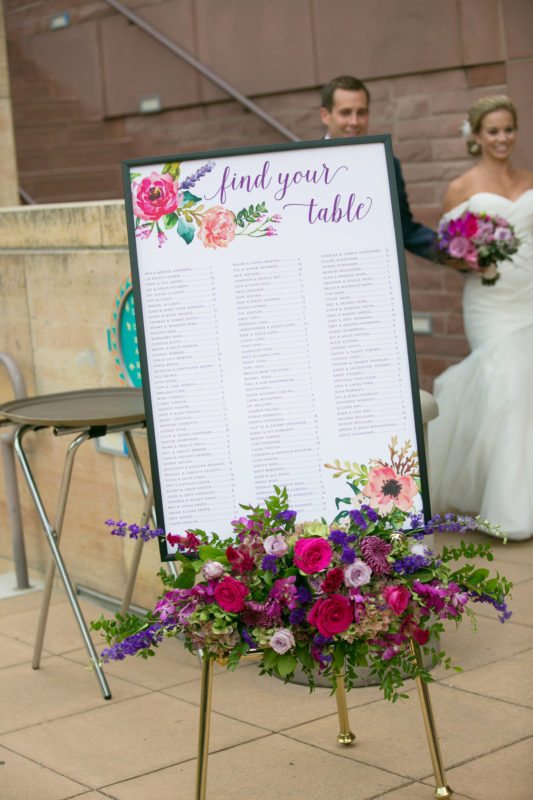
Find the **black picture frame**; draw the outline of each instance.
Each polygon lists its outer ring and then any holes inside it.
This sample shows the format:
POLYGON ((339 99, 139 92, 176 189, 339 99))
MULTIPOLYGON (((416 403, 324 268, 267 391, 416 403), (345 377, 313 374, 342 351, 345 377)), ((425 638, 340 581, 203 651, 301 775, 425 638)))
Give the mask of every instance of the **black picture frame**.
MULTIPOLYGON (((131 189, 131 172, 139 168, 166 163, 219 159, 238 156, 259 155, 288 151, 319 149, 326 154, 329 149, 348 145, 383 144, 388 176, 401 291, 402 307, 411 389, 412 410, 416 435, 416 449, 418 453, 423 514, 427 521, 431 515, 426 455, 425 450, 419 386, 407 273, 391 140, 389 134, 363 137, 280 143, 269 145, 254 145, 246 147, 154 156, 147 158, 129 159, 122 162, 126 219, 141 368, 147 430, 157 523, 162 528, 166 530, 155 435, 154 416, 148 366, 149 355, 147 351, 141 289, 141 279, 137 254, 137 241, 134 222, 135 217, 131 189)), ((161 561, 175 561, 174 553, 169 553, 165 541, 160 539, 161 561)))

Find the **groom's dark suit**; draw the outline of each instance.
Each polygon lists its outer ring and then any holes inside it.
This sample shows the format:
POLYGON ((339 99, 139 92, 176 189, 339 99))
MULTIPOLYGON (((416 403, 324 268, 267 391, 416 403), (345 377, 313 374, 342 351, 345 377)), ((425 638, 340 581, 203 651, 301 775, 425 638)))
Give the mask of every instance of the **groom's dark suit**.
POLYGON ((393 157, 398 194, 399 204, 404 246, 407 250, 417 255, 430 260, 436 260, 437 247, 436 249, 437 238, 436 234, 433 230, 414 220, 410 209, 399 159, 393 157))

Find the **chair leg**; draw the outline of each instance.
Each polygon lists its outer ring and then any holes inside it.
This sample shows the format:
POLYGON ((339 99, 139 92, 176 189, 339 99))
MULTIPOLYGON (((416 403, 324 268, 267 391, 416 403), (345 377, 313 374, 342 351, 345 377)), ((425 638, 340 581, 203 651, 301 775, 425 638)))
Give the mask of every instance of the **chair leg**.
POLYGON ((209 743, 211 708, 213 668, 213 659, 204 653, 202 660, 202 673, 199 724, 198 749, 195 800, 206 800, 207 771, 209 743))
POLYGON ((336 673, 336 698, 340 732, 337 737, 337 741, 341 744, 347 746, 352 745, 356 737, 350 729, 349 715, 347 706, 344 676, 342 673, 336 673))
POLYGON ((79 627, 104 698, 111 699, 111 693, 102 669, 74 590, 60 552, 58 544, 62 527, 74 457, 78 447, 89 437, 87 433, 81 434, 69 445, 58 502, 56 518, 57 526, 54 530, 47 515, 22 446, 22 438, 25 432, 32 428, 28 426, 22 426, 15 436, 14 447, 46 535, 55 566, 49 566, 47 577, 47 589, 43 597, 32 665, 35 669, 39 667, 55 567, 58 569, 71 607, 79 627))
MULTIPOLYGON (((449 799, 453 797, 453 792, 447 784, 439 742, 431 704, 429 694, 428 684, 418 676, 416 680, 422 710, 422 714, 435 778, 435 785, 434 799, 439 800, 449 799)), ((423 663, 419 645, 411 638, 410 643, 411 652, 415 659, 418 667, 423 667, 423 663)))

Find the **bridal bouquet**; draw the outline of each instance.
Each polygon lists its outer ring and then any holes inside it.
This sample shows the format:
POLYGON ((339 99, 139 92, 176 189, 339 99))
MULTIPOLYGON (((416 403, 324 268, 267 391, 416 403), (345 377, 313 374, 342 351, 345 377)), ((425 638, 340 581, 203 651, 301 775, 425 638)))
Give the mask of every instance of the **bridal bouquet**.
MULTIPOLYGON (((425 667, 420 669, 410 647, 410 639, 422 646, 434 666, 443 663, 449 669, 450 661, 437 645, 445 621, 460 622, 479 603, 488 603, 498 611, 502 622, 510 616, 505 599, 512 585, 505 579, 465 560, 480 557, 492 561, 491 545, 458 543, 435 554, 423 542, 428 533, 475 530, 498 533, 497 529, 475 518, 452 515, 435 516, 426 524, 415 506, 420 499, 417 460, 408 443, 399 449, 394 438, 389 447, 390 458, 361 465, 338 461, 326 466, 347 480, 352 496, 336 500, 339 512, 332 524, 320 521, 296 523, 297 513, 290 507, 286 490, 275 486, 274 493, 259 506, 241 506, 245 514, 231 522, 232 535, 226 539, 198 530, 165 536, 177 549, 176 558, 182 568, 177 578, 160 570, 163 591, 153 611, 140 617, 129 614, 95 620, 91 627, 104 633, 108 646, 101 654, 102 661, 121 660, 128 655, 152 656, 164 637, 179 636, 189 650, 222 660, 232 670, 247 652, 259 651, 261 671, 289 680, 297 668, 304 672, 312 688, 317 673, 330 677, 334 687, 336 673, 344 673, 347 689, 353 685, 360 667, 370 667, 387 699, 395 701, 406 676, 432 680, 425 667)), ((113 535, 147 539, 164 535, 162 531, 109 520, 113 535)))
POLYGON ((485 213, 475 214, 466 210, 459 218, 440 222, 438 233, 438 249, 448 257, 466 262, 473 271, 482 271, 482 283, 486 285, 494 285, 500 277, 496 266, 498 262, 509 259, 518 249, 520 241, 516 236, 513 226, 501 216, 491 216, 485 213))

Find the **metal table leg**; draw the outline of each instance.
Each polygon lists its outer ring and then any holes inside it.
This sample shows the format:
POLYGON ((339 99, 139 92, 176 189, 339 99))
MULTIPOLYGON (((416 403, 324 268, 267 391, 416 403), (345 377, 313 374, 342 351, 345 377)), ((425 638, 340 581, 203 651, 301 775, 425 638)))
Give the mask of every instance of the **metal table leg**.
POLYGON ((111 693, 101 666, 94 646, 58 546, 68 494, 74 458, 79 446, 90 437, 89 431, 82 432, 70 443, 67 453, 58 500, 55 530, 49 520, 22 446, 22 440, 26 432, 34 428, 30 425, 25 425, 18 429, 15 437, 14 448, 45 532, 52 554, 53 560, 48 569, 46 584, 42 603, 37 635, 34 649, 33 668, 39 667, 55 569, 56 566, 64 585, 67 595, 95 671, 104 699, 111 699, 111 693))

